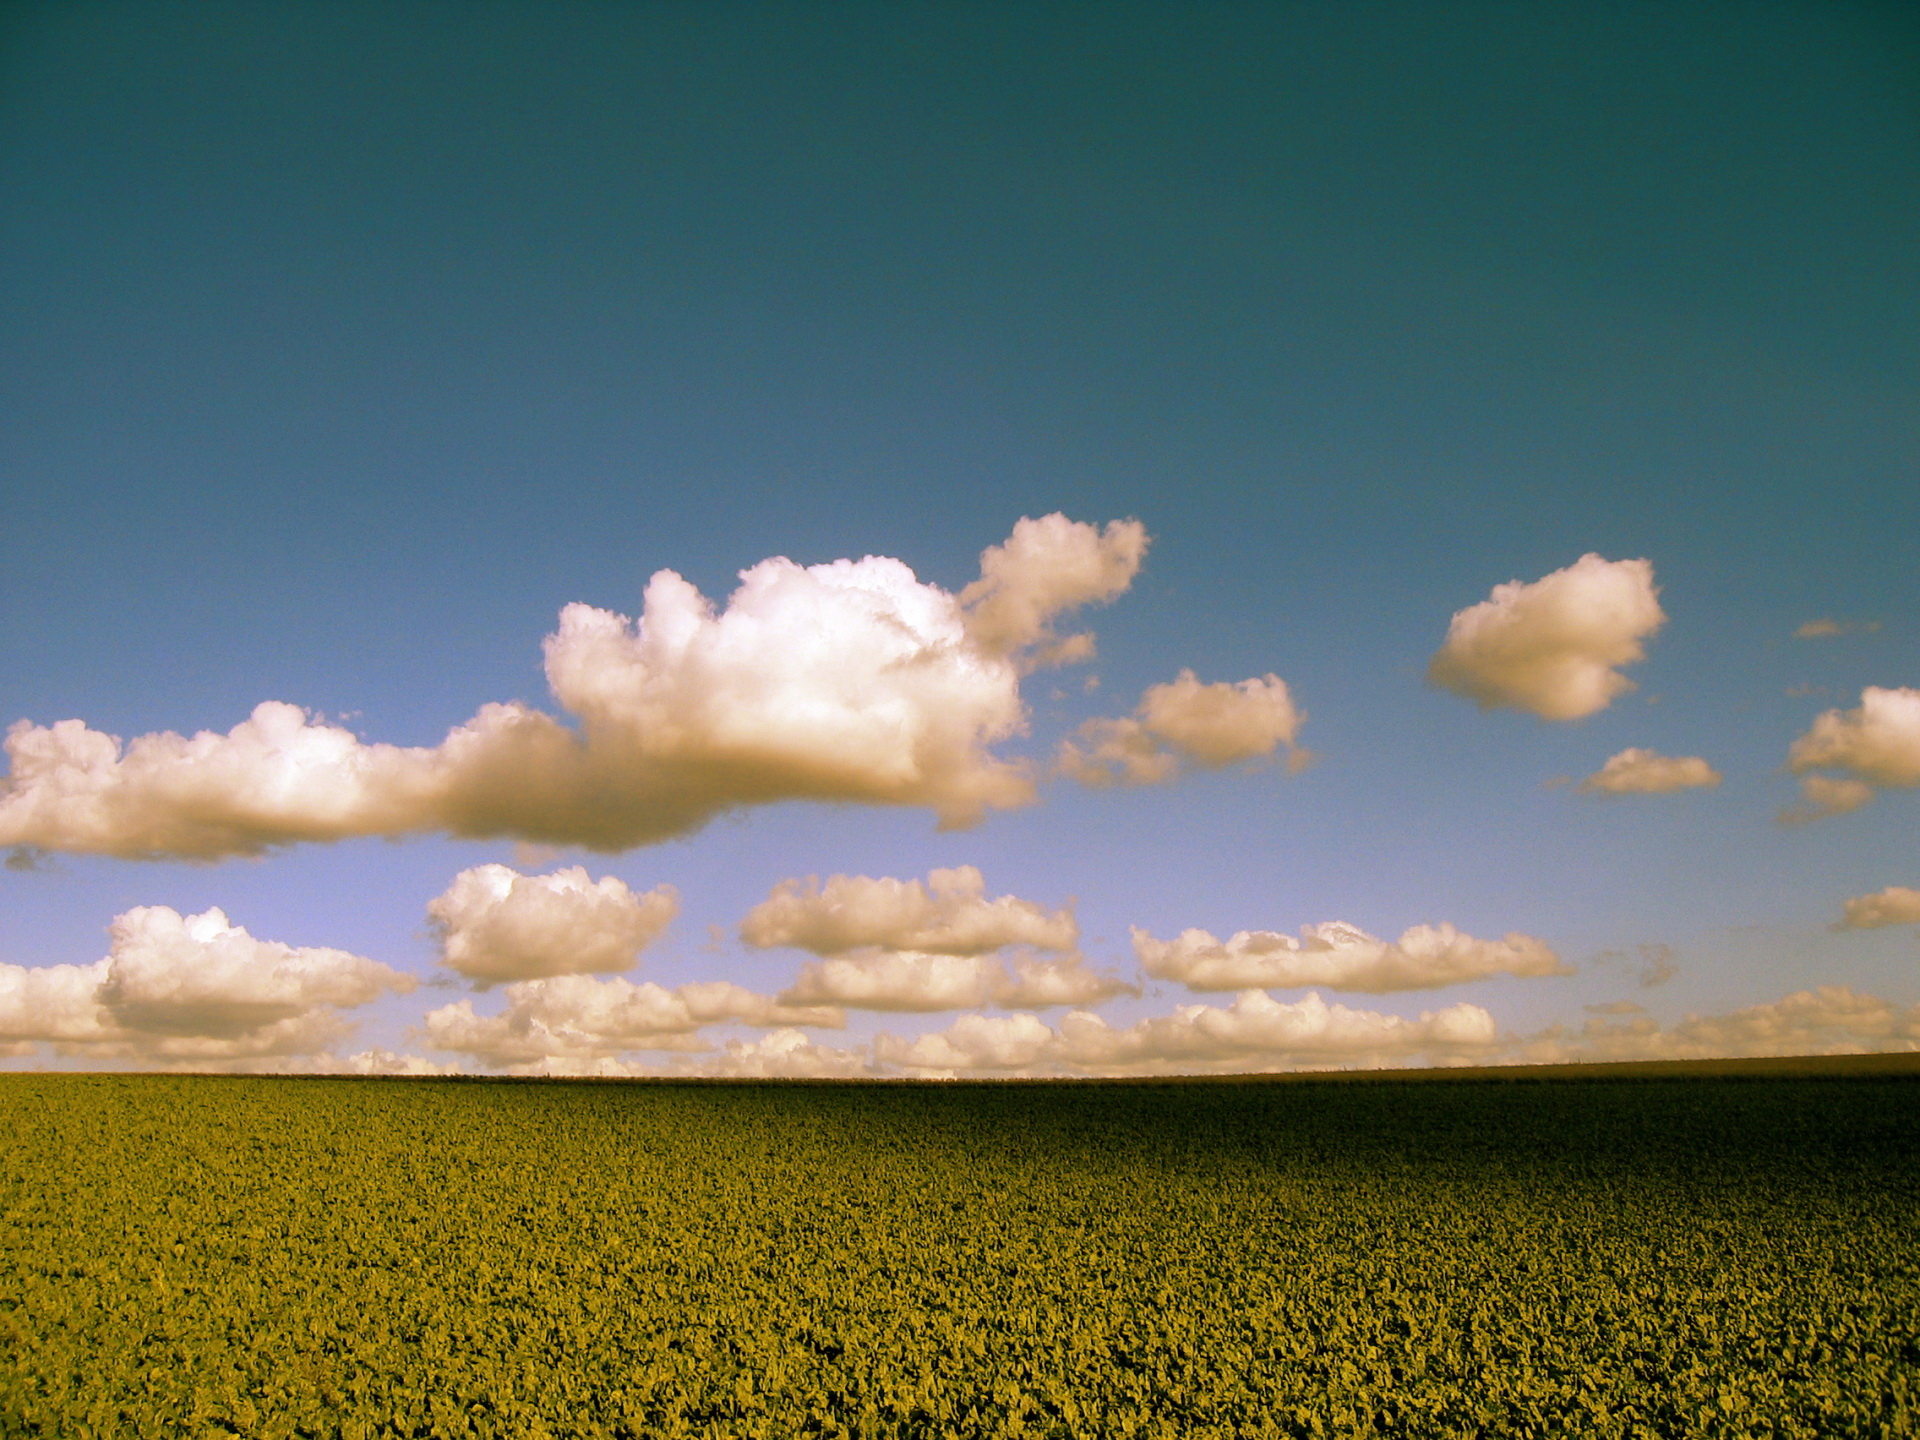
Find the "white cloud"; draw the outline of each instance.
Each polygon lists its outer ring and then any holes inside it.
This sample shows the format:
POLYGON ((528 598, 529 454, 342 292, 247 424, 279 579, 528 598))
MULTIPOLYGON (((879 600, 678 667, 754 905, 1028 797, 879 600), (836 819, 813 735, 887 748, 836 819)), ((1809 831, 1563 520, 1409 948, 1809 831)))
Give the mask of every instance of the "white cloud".
POLYGON ((1619 695, 1636 687, 1615 668, 1644 659, 1643 642, 1665 623, 1649 560, 1608 561, 1591 552, 1571 565, 1531 583, 1512 581, 1494 587, 1489 599, 1454 614, 1444 644, 1429 663, 1429 681, 1477 702, 1482 708, 1506 707, 1524 710, 1549 720, 1574 720, 1604 709, 1619 695))
POLYGON ((830 1005, 877 1011, 927 1012, 993 1005, 1035 1007, 1092 1004, 1134 990, 1122 981, 1088 968, 1079 954, 1056 957, 933 954, 891 950, 865 950, 808 962, 791 988, 781 994, 780 1002, 789 1005, 830 1005))
POLYGON ((1808 731, 1793 742, 1789 754, 1789 767, 1802 777, 1802 805, 1783 813, 1782 819, 1792 823, 1856 810, 1872 799, 1876 789, 1920 787, 1920 689, 1868 687, 1862 690, 1860 707, 1850 710, 1831 709, 1818 716, 1808 731), (1841 771, 1838 777, 1808 772, 1841 771))
POLYGON ((1690 788, 1709 788, 1718 786, 1724 778, 1702 757, 1668 757, 1646 748, 1633 747, 1622 751, 1609 758, 1599 771, 1583 780, 1577 788, 1583 793, 1613 796, 1635 794, 1664 794, 1690 788))
POLYGON ((637 1050, 706 1050, 711 1044, 697 1032, 706 1026, 733 1021, 755 1026, 842 1026, 845 1018, 835 1007, 789 1005, 725 981, 688 983, 670 990, 650 982, 636 984, 620 978, 601 980, 584 975, 567 975, 514 983, 505 989, 506 1008, 495 1015, 479 1016, 467 998, 431 1011, 423 1019, 424 1040, 432 1049, 470 1055, 489 1066, 518 1068, 546 1061, 591 1061, 637 1050))
POLYGON ((1898 886, 1890 886, 1878 892, 1849 898, 1844 903, 1840 929, 1865 929, 1920 922, 1920 889, 1898 886))
POLYGON ((1018 688, 1022 671, 1087 653, 1085 642, 1054 637, 1055 617, 1126 590, 1148 542, 1136 521, 1097 528, 1055 516, 1021 522, 1007 543, 984 552, 982 578, 957 596, 920 580, 900 561, 876 557, 807 567, 776 557, 748 569, 722 612, 672 570, 651 577, 639 621, 579 603, 565 608, 544 652, 553 696, 580 721, 578 731, 519 703, 487 705, 434 748, 370 744, 289 704, 268 701, 229 733, 149 734, 125 743, 72 719, 44 727, 21 721, 7 733, 11 772, 0 791, 0 844, 136 858, 245 856, 296 843, 427 832, 618 850, 690 832, 726 810, 796 799, 929 807, 950 828, 1034 799, 1030 767, 998 757, 991 747, 1020 733, 1028 716, 1018 688))
POLYGON ((740 934, 747 944, 761 948, 790 946, 829 956, 867 947, 957 956, 978 955, 1017 944, 1052 951, 1070 951, 1078 941, 1078 927, 1070 907, 1053 910, 1008 894, 987 900, 983 875, 976 867, 932 870, 926 881, 841 875, 782 881, 743 921, 740 934))
POLYGON ((1139 785, 1163 783, 1174 778, 1186 765, 1213 768, 1269 757, 1283 746, 1290 752, 1290 767, 1297 769, 1307 753, 1295 749, 1297 733, 1305 718, 1296 708, 1285 682, 1273 674, 1241 681, 1201 684, 1192 670, 1182 670, 1173 682, 1150 686, 1131 717, 1088 720, 1060 748, 1055 768, 1081 783, 1100 788, 1118 783, 1139 785))
POLYGON ((639 896, 615 876, 593 881, 584 867, 575 866, 543 876, 525 876, 504 865, 488 864, 462 871, 444 893, 427 904, 428 915, 440 941, 444 964, 482 983, 531 979, 562 974, 619 972, 634 966, 641 951, 659 937, 679 910, 677 892, 665 884, 639 896))
POLYGON ((1535 977, 1573 973, 1543 940, 1514 932, 1497 941, 1476 939, 1447 924, 1413 926, 1391 943, 1340 921, 1302 927, 1300 938, 1268 931, 1242 931, 1223 942, 1205 930, 1187 929, 1172 941, 1163 941, 1136 927, 1132 932, 1135 952, 1149 976, 1176 981, 1198 992, 1318 986, 1373 994, 1447 986, 1499 974, 1535 977))
POLYGON ((1845 633, 1844 627, 1838 622, 1829 618, 1822 618, 1806 622, 1796 628, 1793 634, 1794 638, 1809 639, 1837 637, 1845 633))
POLYGON ((904 1069, 939 1073, 998 1072, 1123 1074, 1267 1070, 1294 1066, 1403 1065, 1422 1058, 1444 1064, 1484 1056, 1501 1042, 1493 1017, 1477 1005, 1457 1004, 1413 1019, 1326 1003, 1316 992, 1294 1002, 1278 1002, 1260 990, 1240 993, 1228 1007, 1193 1005, 1119 1029, 1089 1011, 1072 1011, 1055 1028, 1026 1013, 1005 1017, 963 1016, 944 1029, 906 1041, 886 1034, 875 1039, 876 1059, 904 1069))
POLYGON ((51 1043, 59 1053, 170 1063, 237 1061, 255 1057, 311 1054, 322 1050, 350 1029, 339 1013, 393 992, 410 991, 413 978, 365 957, 329 948, 301 948, 256 939, 217 908, 187 918, 165 906, 130 909, 112 921, 109 956, 91 966, 0 967, 0 1041, 16 1050, 51 1043))

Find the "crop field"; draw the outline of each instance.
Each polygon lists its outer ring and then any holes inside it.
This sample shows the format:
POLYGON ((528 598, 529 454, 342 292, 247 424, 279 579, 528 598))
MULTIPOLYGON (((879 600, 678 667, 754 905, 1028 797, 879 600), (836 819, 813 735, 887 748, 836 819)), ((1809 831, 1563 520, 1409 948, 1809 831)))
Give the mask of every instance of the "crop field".
POLYGON ((1546 1083, 626 1084, 0 1075, 8 1138, 0 1184, 0 1432, 8 1436, 1721 1436, 1891 1436, 1920 1434, 1920 1083, 1901 1078, 1610 1080, 1546 1083))

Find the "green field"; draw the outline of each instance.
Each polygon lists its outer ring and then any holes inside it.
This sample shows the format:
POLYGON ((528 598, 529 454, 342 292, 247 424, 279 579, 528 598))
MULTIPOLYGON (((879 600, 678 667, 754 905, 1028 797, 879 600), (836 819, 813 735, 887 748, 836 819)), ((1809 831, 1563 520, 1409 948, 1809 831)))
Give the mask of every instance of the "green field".
POLYGON ((13 1075, 0 1076, 8 1127, 0 1263, 0 1425, 5 1435, 622 1436, 1912 1435, 1920 1432, 1920 1084, 1909 1078, 1578 1080, 1538 1083, 622 1084, 13 1075))

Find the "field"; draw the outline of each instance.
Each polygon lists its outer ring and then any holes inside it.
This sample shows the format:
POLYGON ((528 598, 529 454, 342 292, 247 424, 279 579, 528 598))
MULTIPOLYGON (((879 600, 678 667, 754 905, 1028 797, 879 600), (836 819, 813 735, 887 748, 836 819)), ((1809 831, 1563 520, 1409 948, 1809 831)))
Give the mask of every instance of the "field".
POLYGON ((624 1084, 17 1075, 0 1076, 10 1138, 0 1179, 0 1432, 8 1436, 1057 1436, 1564 1435, 1886 1436, 1920 1434, 1920 1082, 1880 1077, 1018 1084, 624 1084))

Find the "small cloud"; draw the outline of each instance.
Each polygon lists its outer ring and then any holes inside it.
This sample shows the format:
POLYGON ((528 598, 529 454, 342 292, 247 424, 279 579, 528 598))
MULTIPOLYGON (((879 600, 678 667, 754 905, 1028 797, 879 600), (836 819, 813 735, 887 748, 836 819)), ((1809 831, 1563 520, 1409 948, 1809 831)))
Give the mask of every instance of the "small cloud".
POLYGON ((36 873, 48 871, 54 867, 50 853, 32 845, 16 845, 8 850, 3 864, 6 870, 21 873, 36 873))
POLYGON ((1380 939, 1346 923, 1336 921, 1302 927, 1299 938, 1275 932, 1238 932, 1224 942, 1205 930, 1189 929, 1167 942, 1135 927, 1131 934, 1136 955, 1149 977, 1177 981, 1194 991, 1228 991, 1316 986, 1377 994, 1449 986, 1501 974, 1519 977, 1544 977, 1573 973, 1542 939, 1514 932, 1497 941, 1477 939, 1446 924, 1412 926, 1395 941, 1380 939))
POLYGON ((558 847, 521 841, 514 844, 512 853, 515 867, 522 870, 536 870, 555 863, 560 857, 562 852, 558 847))
POLYGON ((1667 983, 1679 973, 1674 946, 1658 943, 1645 943, 1637 947, 1643 966, 1636 977, 1643 988, 1653 988, 1667 983))
POLYGON ((1803 623, 1792 633, 1795 639, 1811 639, 1836 637, 1845 633, 1845 626, 1829 618, 1820 618, 1803 623))
POLYGON ((1891 886, 1878 892, 1850 898, 1844 902, 1842 919, 1834 929, 1869 929, 1909 923, 1920 924, 1920 890, 1899 886, 1891 886))
POLYGON ((1855 810, 1871 801, 1877 789, 1920 787, 1920 688, 1867 687, 1862 689, 1860 706, 1847 712, 1832 708, 1817 717, 1808 731, 1793 742, 1789 754, 1789 769, 1802 776, 1802 804, 1781 813, 1781 822, 1794 824, 1855 810), (1840 771, 1840 777, 1809 772, 1840 771))
POLYGON ((1599 771, 1583 780, 1577 788, 1580 793, 1613 796, 1636 794, 1666 794, 1685 789, 1718 787, 1723 777, 1702 757, 1667 757, 1650 749, 1634 747, 1622 751, 1608 759, 1599 771))
POLYGON ((615 876, 593 881, 584 867, 573 867, 542 876, 525 876, 506 866, 491 863, 461 872, 446 891, 428 904, 428 915, 441 944, 443 963, 481 985, 561 975, 618 972, 634 966, 641 951, 659 938, 678 911, 678 894, 667 884, 639 896, 615 876))
POLYGON ((1583 1007, 1589 1013, 1600 1015, 1610 1015, 1619 1016, 1645 1013, 1645 1007, 1628 1000, 1618 1000, 1599 1004, 1589 1004, 1583 1007))
POLYGON ((1055 764, 1058 772, 1093 788, 1169 782, 1189 766, 1211 769, 1267 759, 1284 746, 1288 754, 1288 774, 1297 774, 1312 759, 1296 748, 1296 735, 1306 716, 1296 708, 1286 683, 1274 674, 1239 681, 1202 684, 1191 669, 1183 669, 1173 682, 1148 687, 1131 717, 1090 719, 1062 744, 1055 764))
POLYGON ((1788 687, 1784 693, 1791 698, 1801 698, 1818 695, 1824 696, 1830 693, 1827 687, 1804 682, 1788 687))

